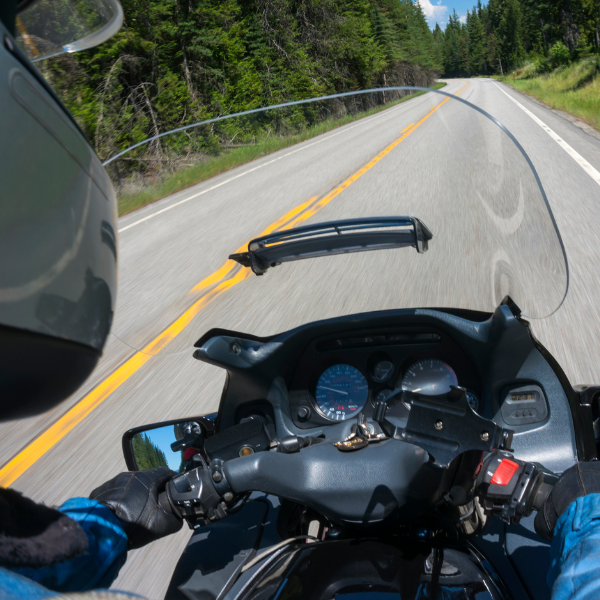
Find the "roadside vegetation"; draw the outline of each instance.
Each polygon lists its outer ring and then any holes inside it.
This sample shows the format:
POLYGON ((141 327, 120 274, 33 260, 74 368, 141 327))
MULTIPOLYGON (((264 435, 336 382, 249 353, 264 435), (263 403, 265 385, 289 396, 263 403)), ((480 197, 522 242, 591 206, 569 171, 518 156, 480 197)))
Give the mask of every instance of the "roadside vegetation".
POLYGON ((511 85, 516 89, 532 96, 551 107, 565 111, 600 130, 600 0, 490 0, 487 5, 479 3, 461 19, 455 12, 450 18, 444 31, 438 26, 434 29, 434 61, 441 65, 446 76, 494 76, 511 85))
POLYGON ((550 70, 591 55, 600 55, 600 0, 489 0, 488 4, 478 3, 461 18, 455 11, 450 17, 444 31, 437 25, 433 31, 434 45, 434 62, 440 65, 446 77, 512 75, 512 71, 529 64, 534 64, 537 70, 550 70))
MULTIPOLYGON (((118 198, 119 215, 127 214, 145 205, 194 185, 210 178, 274 152, 281 150, 357 120, 364 118, 421 95, 425 92, 418 92, 398 99, 379 104, 374 108, 338 118, 331 118, 291 135, 280 135, 261 139, 252 144, 224 150, 215 154, 196 157, 194 166, 181 167, 155 180, 143 179, 139 190, 121 193, 118 198)), ((448 84, 439 82, 429 86, 433 89, 440 89, 448 84)))
POLYGON ((536 59, 515 70, 512 75, 498 78, 521 92, 530 95, 552 108, 567 112, 600 131, 600 56, 590 56, 571 62, 568 50, 562 43, 557 43, 563 47, 559 49, 563 58, 563 63, 553 68, 553 61, 547 61, 536 59))
MULTIPOLYGON (((134 144, 162 132, 228 114, 284 102, 373 87, 391 87, 401 85, 430 86, 440 74, 432 53, 433 36, 420 5, 409 0, 122 0, 125 18, 123 28, 109 41, 89 51, 50 59, 40 64, 45 76, 77 119, 102 161, 134 144)), ((308 111, 290 111, 288 119, 253 121, 236 139, 226 125, 189 131, 187 135, 169 136, 134 150, 125 159, 113 162, 108 170, 120 197, 129 196, 151 185, 174 191, 175 173, 213 157, 225 146, 266 144, 265 150, 284 142, 258 142, 266 137, 288 138, 320 125, 324 115, 308 111)), ((255 147, 221 158, 233 166, 243 153, 254 157, 255 147)), ((184 186, 190 181, 183 175, 179 179, 184 186)), ((138 205, 127 200, 126 206, 138 205)), ((368 105, 359 110, 375 108, 368 105)))
MULTIPOLYGON (((597 127, 598 81, 594 73, 600 54, 600 0, 489 0, 487 4, 478 3, 465 15, 451 14, 444 27, 429 28, 423 9, 417 0, 122 0, 125 18, 122 30, 109 41, 89 51, 57 57, 36 64, 74 115, 102 161, 137 143, 167 131, 220 116, 295 100, 378 87, 411 86, 430 87, 438 77, 489 76, 514 76, 513 86, 555 107, 569 112, 597 127)), ((107 167, 118 194, 122 214, 231 168, 366 115, 399 98, 388 94, 352 102, 342 101, 323 106, 284 111, 235 124, 222 122, 165 137, 137 148, 107 167)))

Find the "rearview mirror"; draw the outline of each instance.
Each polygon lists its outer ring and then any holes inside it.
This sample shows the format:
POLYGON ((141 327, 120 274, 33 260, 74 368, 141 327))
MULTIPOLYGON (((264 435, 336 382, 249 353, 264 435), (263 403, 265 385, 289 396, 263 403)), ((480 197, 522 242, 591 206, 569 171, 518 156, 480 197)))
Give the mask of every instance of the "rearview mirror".
POLYGON ((158 467, 165 466, 176 472, 182 472, 188 460, 196 454, 201 453, 205 439, 211 436, 215 431, 215 425, 216 413, 208 415, 168 421, 136 427, 125 432, 122 439, 123 453, 128 470, 132 471, 152 469, 158 467))

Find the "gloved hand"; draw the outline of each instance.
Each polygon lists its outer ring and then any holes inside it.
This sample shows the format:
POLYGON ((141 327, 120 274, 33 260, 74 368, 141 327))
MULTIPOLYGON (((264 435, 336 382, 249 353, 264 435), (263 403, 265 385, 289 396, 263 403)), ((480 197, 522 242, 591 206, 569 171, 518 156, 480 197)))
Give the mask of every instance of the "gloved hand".
POLYGON ((109 508, 122 523, 128 539, 128 549, 135 549, 180 530, 183 523, 182 518, 168 507, 160 505, 158 499, 158 494, 164 490, 166 482, 174 476, 174 472, 165 467, 160 467, 151 470, 128 472, 124 472, 92 491, 89 499, 96 500, 109 508))
POLYGON ((565 512, 569 505, 580 497, 595 493, 600 493, 600 461, 578 463, 563 473, 542 507, 537 513, 534 523, 535 529, 539 536, 549 541, 553 538, 554 529, 559 518, 565 512))

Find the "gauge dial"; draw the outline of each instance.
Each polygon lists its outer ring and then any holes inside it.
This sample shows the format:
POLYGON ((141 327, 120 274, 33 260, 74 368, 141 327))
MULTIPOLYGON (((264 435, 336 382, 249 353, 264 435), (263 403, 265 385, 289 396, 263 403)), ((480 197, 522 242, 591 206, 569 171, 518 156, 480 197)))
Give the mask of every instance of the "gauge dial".
POLYGON ((318 381, 315 394, 318 407, 326 417, 332 420, 344 420, 356 415, 363 409, 368 397, 369 390, 367 380, 359 370, 349 365, 341 364, 331 367, 323 372, 318 381))
POLYGON ((456 375, 452 368, 441 360, 437 359, 423 359, 410 366, 406 372, 402 380, 402 389, 424 395, 438 395, 450 392, 450 386, 458 386, 458 381, 456 375))
POLYGON ((394 367, 393 363, 387 360, 383 360, 376 363, 372 371, 372 377, 376 382, 382 383, 386 381, 393 375, 394 371, 394 367))

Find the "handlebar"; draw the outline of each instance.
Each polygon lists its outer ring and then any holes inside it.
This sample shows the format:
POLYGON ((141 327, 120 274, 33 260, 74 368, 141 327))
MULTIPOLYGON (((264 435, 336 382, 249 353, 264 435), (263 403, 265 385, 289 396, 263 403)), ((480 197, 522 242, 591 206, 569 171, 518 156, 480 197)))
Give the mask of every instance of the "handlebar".
POLYGON ((530 515, 535 510, 541 509, 551 492, 557 480, 557 476, 545 470, 539 465, 519 461, 507 452, 497 451, 488 456, 482 464, 476 479, 476 493, 483 508, 492 515, 510 523, 530 515))
MULTIPOLYGON (((558 478, 539 465, 518 461, 506 447, 512 436, 512 431, 504 430, 470 410, 463 388, 455 388, 447 397, 411 398, 412 409, 406 428, 373 436, 362 434, 360 418, 354 437, 367 436, 356 452, 339 452, 340 443, 335 444, 320 438, 290 436, 279 440, 259 440, 262 446, 272 449, 241 457, 222 444, 231 439, 231 429, 215 435, 209 462, 176 476, 158 500, 163 508, 176 511, 191 523, 207 523, 224 517, 242 495, 256 491, 291 500, 315 510, 333 522, 368 524, 383 520, 406 505, 418 505, 417 512, 424 512, 438 505, 442 497, 455 506, 464 505, 477 497, 485 512, 508 522, 515 522, 541 508, 558 478), (431 423, 440 423, 443 413, 444 427, 435 429, 431 423), (449 468, 460 456, 460 468, 449 468), (425 500, 423 489, 432 490, 425 500), (226 438, 223 443, 216 439, 220 434, 226 438), (370 444, 371 438, 379 443, 370 444)), ((260 425, 257 419, 236 426, 236 445, 247 439, 237 434, 255 433, 248 428, 260 425)), ((385 411, 379 407, 377 425, 389 425, 385 411)))

